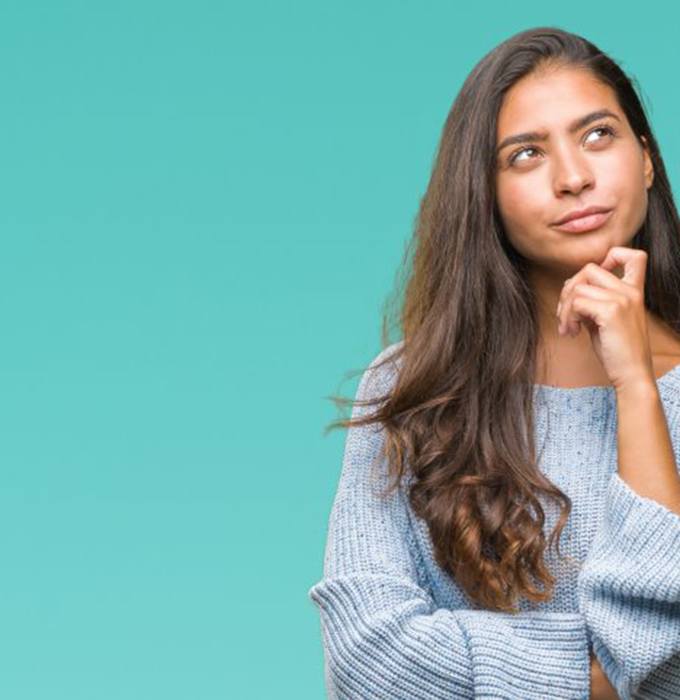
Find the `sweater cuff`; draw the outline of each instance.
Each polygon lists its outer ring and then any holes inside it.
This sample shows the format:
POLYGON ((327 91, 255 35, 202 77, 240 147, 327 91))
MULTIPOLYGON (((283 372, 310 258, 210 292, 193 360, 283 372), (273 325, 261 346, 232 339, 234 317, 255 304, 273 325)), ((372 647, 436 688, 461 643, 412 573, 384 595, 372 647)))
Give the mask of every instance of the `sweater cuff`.
POLYGON ((529 612, 514 615, 510 613, 490 613, 499 624, 490 624, 479 611, 457 610, 458 622, 464 631, 469 649, 474 680, 475 697, 498 697, 500 681, 505 687, 503 697, 522 698, 526 700, 543 700, 548 697, 587 700, 590 696, 590 656, 585 618, 577 614, 529 612), (507 627, 507 633, 503 631, 504 623, 507 627))
POLYGON ((641 683, 653 670, 680 650, 680 627, 678 623, 677 605, 680 600, 680 516, 655 500, 638 494, 614 471, 607 486, 604 516, 580 574, 577 586, 579 609, 584 615, 591 633, 593 649, 605 674, 616 689, 621 700, 630 700, 641 683))
MULTIPOLYGON (((605 512, 607 536, 603 541, 607 547, 617 551, 617 557, 624 556, 639 561, 640 565, 651 570, 658 566, 665 571, 677 571, 679 575, 674 584, 680 588, 680 516, 655 500, 642 496, 632 489, 620 476, 618 472, 614 472, 608 485, 606 497, 607 505, 605 512)), ((597 556, 603 555, 601 549, 597 556)))

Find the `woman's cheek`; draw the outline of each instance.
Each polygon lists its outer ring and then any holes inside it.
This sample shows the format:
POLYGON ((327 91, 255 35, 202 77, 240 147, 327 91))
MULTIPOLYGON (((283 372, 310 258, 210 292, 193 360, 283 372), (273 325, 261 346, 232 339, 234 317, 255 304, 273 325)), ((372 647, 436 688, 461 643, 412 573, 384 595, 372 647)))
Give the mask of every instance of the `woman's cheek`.
POLYGON ((509 206, 511 214, 510 218, 516 226, 524 230, 528 230, 535 227, 536 223, 544 220, 545 216, 540 201, 536 196, 536 190, 530 186, 525 180, 520 183, 514 183, 509 187, 508 194, 509 206))

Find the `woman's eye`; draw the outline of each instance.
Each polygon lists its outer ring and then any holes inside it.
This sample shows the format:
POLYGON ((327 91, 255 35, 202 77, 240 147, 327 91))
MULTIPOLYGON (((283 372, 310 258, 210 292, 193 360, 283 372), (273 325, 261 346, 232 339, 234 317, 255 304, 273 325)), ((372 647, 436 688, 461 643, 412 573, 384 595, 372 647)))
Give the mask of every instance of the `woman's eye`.
POLYGON ((509 161, 511 165, 515 163, 520 155, 528 151, 536 151, 536 149, 532 147, 526 147, 516 152, 512 155, 510 156, 509 161))
POLYGON ((588 136, 597 132, 600 131, 604 132, 609 135, 613 135, 613 131, 610 127, 600 126, 602 127, 597 127, 590 132, 589 132, 588 136))
MULTIPOLYGON (((538 149, 531 147, 524 147, 513 154, 509 157, 508 161, 510 165, 515 163, 520 155, 527 152, 537 152, 538 149)), ((599 126, 591 130, 586 136, 586 140, 593 134, 597 132, 604 132, 608 136, 614 136, 615 132, 613 128, 608 126, 599 126)), ((600 139, 596 139, 598 142, 600 139)))

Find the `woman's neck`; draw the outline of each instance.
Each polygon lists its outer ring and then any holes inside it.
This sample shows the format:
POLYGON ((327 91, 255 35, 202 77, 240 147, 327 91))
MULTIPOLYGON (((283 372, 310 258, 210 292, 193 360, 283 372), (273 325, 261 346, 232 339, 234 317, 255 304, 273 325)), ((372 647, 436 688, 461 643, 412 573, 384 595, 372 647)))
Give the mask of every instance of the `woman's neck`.
MULTIPOLYGON (((609 386, 610 381, 599 359, 593 349, 588 331, 582 325, 581 332, 575 337, 557 335, 557 317, 548 318, 544 314, 540 329, 540 338, 537 356, 536 383, 569 388, 584 386, 609 386)), ((680 335, 676 333, 664 322, 648 310, 647 314, 648 334, 656 376, 661 376, 680 362, 680 335)))

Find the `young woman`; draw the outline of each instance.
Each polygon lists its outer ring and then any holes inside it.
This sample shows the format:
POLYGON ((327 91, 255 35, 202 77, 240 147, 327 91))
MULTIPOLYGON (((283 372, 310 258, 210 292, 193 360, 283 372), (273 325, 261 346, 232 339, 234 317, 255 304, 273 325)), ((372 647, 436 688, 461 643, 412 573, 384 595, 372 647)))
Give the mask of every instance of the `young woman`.
POLYGON ((330 517, 323 578, 307 592, 321 613, 327 690, 330 697, 379 700, 478 698, 680 698, 680 451, 680 224, 659 147, 631 82, 616 63, 583 37, 543 26, 511 37, 482 59, 467 78, 448 115, 429 186, 421 204, 412 246, 415 252, 400 315, 403 340, 387 345, 362 375, 351 419, 334 424, 349 427, 341 476, 330 517))

